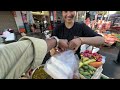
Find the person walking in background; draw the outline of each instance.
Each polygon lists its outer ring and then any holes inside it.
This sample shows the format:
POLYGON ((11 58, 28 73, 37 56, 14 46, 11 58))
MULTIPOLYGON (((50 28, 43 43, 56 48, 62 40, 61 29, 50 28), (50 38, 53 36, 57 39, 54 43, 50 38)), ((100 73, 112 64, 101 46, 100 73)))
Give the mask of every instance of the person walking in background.
POLYGON ((44 21, 44 28, 47 29, 47 25, 48 23, 46 19, 44 21))
POLYGON ((39 27, 40 25, 40 30, 42 34, 43 32, 44 23, 43 23, 41 19, 40 23, 39 27))
POLYGON ((119 47, 118 57, 117 55, 117 60, 115 60, 113 61, 117 64, 120 64, 120 49, 119 47))
POLYGON ((91 23, 91 29, 94 30, 95 28, 95 22, 96 22, 94 18, 93 21, 91 23))
POLYGON ((61 24, 61 20, 59 16, 57 20, 57 25, 60 25, 61 24))
POLYGON ((87 19, 86 17, 85 24, 91 28, 91 24, 89 16, 87 19))

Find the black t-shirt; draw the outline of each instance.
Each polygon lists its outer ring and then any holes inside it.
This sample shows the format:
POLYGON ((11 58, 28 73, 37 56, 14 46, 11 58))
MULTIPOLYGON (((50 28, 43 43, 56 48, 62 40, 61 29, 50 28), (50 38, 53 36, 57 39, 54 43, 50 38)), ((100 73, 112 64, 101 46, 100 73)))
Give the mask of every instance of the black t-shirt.
MULTIPOLYGON (((67 39, 69 41, 73 39, 75 38, 73 37, 89 37, 100 36, 102 35, 100 35, 95 32, 89 27, 84 23, 82 21, 81 23, 75 22, 72 28, 68 29, 65 25, 66 24, 62 23, 53 30, 52 35, 52 36, 56 36, 60 39, 67 39)), ((79 55, 80 49, 80 48, 75 52, 79 55)))

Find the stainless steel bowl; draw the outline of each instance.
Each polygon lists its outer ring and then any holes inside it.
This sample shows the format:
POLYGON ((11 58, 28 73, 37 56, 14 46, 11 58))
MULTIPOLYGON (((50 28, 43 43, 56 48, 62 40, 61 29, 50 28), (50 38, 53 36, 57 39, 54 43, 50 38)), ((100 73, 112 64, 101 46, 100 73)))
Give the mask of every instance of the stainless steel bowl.
MULTIPOLYGON (((44 63, 43 65, 41 65, 33 70, 31 75, 30 78, 33 79, 34 79, 33 76, 36 71, 37 70, 42 67, 44 67, 44 63)), ((44 79, 50 79, 51 76, 46 73, 48 76, 44 79)), ((37 78, 36 77, 36 79, 37 79, 37 78)), ((42 79, 42 78, 41 77, 41 79, 42 79)), ((52 79, 52 78, 51 77, 51 79, 52 79)))

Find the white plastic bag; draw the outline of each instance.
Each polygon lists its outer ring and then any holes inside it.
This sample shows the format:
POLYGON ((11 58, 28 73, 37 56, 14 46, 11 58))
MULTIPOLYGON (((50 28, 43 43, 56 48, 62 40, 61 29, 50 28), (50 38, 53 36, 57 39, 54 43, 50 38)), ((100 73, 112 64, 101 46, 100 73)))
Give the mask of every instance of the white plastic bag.
POLYGON ((15 36, 14 33, 10 33, 6 38, 5 41, 10 41, 15 40, 15 36))
POLYGON ((91 46, 86 44, 82 44, 84 45, 81 45, 81 49, 80 53, 85 51, 88 50, 92 51, 92 53, 97 53, 100 49, 96 47, 91 46))
POLYGON ((92 51, 93 50, 93 46, 88 46, 86 50, 92 51))
POLYGON ((51 60, 47 62, 44 68, 45 71, 51 76, 55 79, 67 79, 72 78, 72 70, 68 67, 62 62, 58 60, 57 60, 54 58, 51 59, 51 60))
POLYGON ((106 57, 104 56, 102 56, 102 63, 104 64, 106 60, 106 57))
POLYGON ((85 51, 89 45, 85 44, 81 45, 80 53, 85 51))
POLYGON ((92 51, 92 53, 96 53, 101 49, 94 47, 92 51))
POLYGON ((45 65, 44 69, 52 78, 57 79, 67 79, 67 77, 60 68, 56 67, 56 66, 49 62, 45 65))
POLYGON ((48 60, 45 65, 44 69, 49 75, 55 79, 73 79, 74 72, 78 69, 78 62, 76 56, 75 56, 73 51, 69 50, 67 51, 66 51, 62 53, 55 55, 48 60))

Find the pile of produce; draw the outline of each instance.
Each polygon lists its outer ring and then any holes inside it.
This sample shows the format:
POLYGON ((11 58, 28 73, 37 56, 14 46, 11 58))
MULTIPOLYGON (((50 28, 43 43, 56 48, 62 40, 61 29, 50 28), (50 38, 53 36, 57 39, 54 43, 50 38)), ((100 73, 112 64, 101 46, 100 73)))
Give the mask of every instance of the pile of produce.
POLYGON ((85 51, 81 53, 81 59, 79 65, 79 72, 81 76, 82 74, 83 78, 85 77, 86 79, 90 79, 93 77, 91 76, 97 75, 94 73, 97 73, 99 67, 103 65, 102 60, 102 55, 97 53, 91 53, 93 52, 89 50, 85 50, 85 51))
POLYGON ((105 43, 111 45, 115 43, 116 41, 120 41, 119 36, 115 34, 111 33, 113 34, 106 34, 104 35, 105 41, 105 43))
POLYGON ((83 75, 85 78, 90 79, 91 79, 91 78, 94 74, 96 70, 97 69, 92 66, 88 65, 83 65, 83 66, 79 68, 79 73, 83 75))
POLYGON ((120 34, 114 34, 117 38, 118 39, 117 42, 120 42, 120 34))
POLYGON ((88 65, 92 66, 96 68, 100 67, 102 64, 102 55, 101 55, 97 53, 92 53, 92 51, 86 50, 85 52, 81 53, 81 62, 79 63, 79 67, 82 67, 84 65, 88 65))

